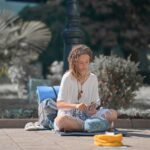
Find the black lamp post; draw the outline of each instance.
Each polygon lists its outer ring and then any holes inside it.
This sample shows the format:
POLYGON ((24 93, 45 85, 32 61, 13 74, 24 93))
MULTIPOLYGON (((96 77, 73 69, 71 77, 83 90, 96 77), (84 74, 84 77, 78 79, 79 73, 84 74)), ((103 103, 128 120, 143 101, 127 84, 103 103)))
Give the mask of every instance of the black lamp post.
POLYGON ((64 65, 63 71, 65 72, 68 68, 68 64, 67 59, 71 49, 74 45, 79 44, 83 42, 83 33, 81 32, 80 25, 80 18, 79 7, 78 0, 67 0, 67 19, 65 28, 63 33, 64 39, 64 53, 63 57, 64 65))

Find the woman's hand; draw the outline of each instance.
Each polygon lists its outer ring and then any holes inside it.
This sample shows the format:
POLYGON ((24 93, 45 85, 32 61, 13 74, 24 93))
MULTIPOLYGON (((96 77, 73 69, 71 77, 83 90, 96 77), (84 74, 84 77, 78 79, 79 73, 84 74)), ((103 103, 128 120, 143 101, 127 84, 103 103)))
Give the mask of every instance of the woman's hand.
POLYGON ((86 111, 87 109, 87 105, 83 103, 79 103, 81 104, 76 104, 76 109, 79 109, 81 111, 86 111))
POLYGON ((88 109, 89 111, 92 110, 96 109, 96 103, 90 103, 92 104, 88 105, 88 109))
POLYGON ((88 115, 90 116, 94 115, 97 111, 96 108, 96 104, 95 103, 91 103, 88 107, 87 112, 88 115))

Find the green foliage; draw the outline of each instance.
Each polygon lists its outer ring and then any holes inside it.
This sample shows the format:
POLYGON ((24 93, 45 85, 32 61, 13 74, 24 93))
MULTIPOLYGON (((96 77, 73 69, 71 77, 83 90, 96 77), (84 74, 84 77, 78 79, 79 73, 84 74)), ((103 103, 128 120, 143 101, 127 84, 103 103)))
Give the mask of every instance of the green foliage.
POLYGON ((90 1, 92 0, 80 0, 81 23, 84 27, 85 31, 89 37, 89 44, 96 50, 98 50, 102 48, 106 50, 103 52, 109 54, 109 53, 113 47, 114 48, 119 45, 127 56, 133 53, 134 61, 136 59, 138 59, 134 55, 134 53, 139 51, 141 49, 146 48, 144 49, 149 49, 148 43, 149 35, 149 28, 150 24, 149 19, 150 1, 148 0, 144 0, 140 1, 136 0, 96 0, 90 1))
POLYGON ((117 109, 122 107, 125 108, 127 107, 134 101, 135 97, 135 91, 137 91, 142 84, 143 82, 143 77, 140 77, 142 76, 138 74, 138 64, 135 63, 130 60, 130 56, 127 60, 113 56, 106 56, 100 55, 99 57, 95 57, 95 59, 94 61, 91 65, 92 72, 93 72, 98 76, 99 84, 100 90, 99 88, 101 99, 102 99, 102 103, 104 106, 113 108, 117 109))
MULTIPOLYGON (((109 55, 111 50, 117 48, 115 47, 120 47, 120 52, 121 50, 123 54, 126 59, 130 54, 133 61, 139 61, 138 52, 142 49, 149 49, 149 29, 150 23, 149 19, 150 1, 148 0, 136 1, 138 0, 123 0, 119 1, 115 0, 80 0, 79 2, 81 21, 82 28, 85 34, 85 43, 91 47, 97 53, 101 52, 101 49, 104 49, 103 54, 109 55)), ((62 33, 64 29, 65 25, 66 11, 66 2, 68 1, 62 0, 48 0, 46 4, 41 4, 34 7, 27 7, 23 9, 20 13, 24 20, 42 20, 51 29, 52 33, 52 39, 50 45, 49 43, 49 48, 40 55, 40 60, 43 64, 44 70, 44 74, 48 72, 47 67, 55 60, 62 60, 63 52, 63 40, 62 33)))
POLYGON ((15 108, 11 109, 6 109, 2 114, 0 117, 1 118, 33 118, 37 117, 37 113, 38 113, 36 108, 15 108))
MULTIPOLYGON (((22 21, 21 17, 8 10, 4 10, 0 12, 0 76, 5 73, 10 79, 12 83, 17 83, 18 85, 18 96, 21 98, 25 92, 26 84, 28 79, 32 74, 32 72, 35 73, 33 70, 32 63, 38 59, 39 53, 43 51, 47 46, 50 41, 51 37, 51 33, 49 29, 43 22, 39 21, 22 21), (8 67, 7 70, 3 67, 5 63, 8 67)), ((39 75, 38 71, 36 71, 39 75)))
POLYGON ((48 67, 53 61, 58 60, 62 60, 63 58, 63 51, 64 47, 63 42, 63 33, 62 35, 65 25, 65 18, 66 16, 65 11, 65 7, 64 7, 60 4, 59 0, 52 2, 51 0, 46 4, 41 4, 32 8, 28 7, 24 8, 20 13, 20 15, 23 19, 25 21, 34 21, 32 20, 40 21, 44 22, 50 29, 52 34, 52 38, 47 49, 41 53, 39 57, 39 61, 42 62, 43 68, 43 73, 45 76, 46 77, 47 72, 48 74, 48 67), (33 14, 31 15, 28 14, 33 14))
POLYGON ((25 59, 27 63, 28 62, 32 60, 34 60, 34 56, 38 55, 38 53, 45 49, 47 46, 51 38, 51 33, 44 23, 43 23, 40 21, 29 21, 23 22, 20 17, 21 16, 15 15, 13 12, 6 10, 0 12, 0 59, 1 57, 0 63, 4 63, 13 64, 15 63, 11 61, 13 61, 17 58, 21 59, 25 59))
POLYGON ((119 109, 118 112, 120 118, 130 118, 128 117, 133 118, 145 118, 149 119, 150 117, 150 109, 146 109, 145 111, 145 109, 141 109, 132 107, 133 108, 123 109, 119 109))

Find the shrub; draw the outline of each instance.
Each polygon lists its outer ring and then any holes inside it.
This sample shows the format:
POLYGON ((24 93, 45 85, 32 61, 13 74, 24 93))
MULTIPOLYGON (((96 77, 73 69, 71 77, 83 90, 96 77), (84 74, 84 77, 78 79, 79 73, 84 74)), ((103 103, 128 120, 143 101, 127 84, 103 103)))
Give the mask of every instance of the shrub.
POLYGON ((142 76, 138 74, 138 63, 135 63, 130 60, 129 56, 127 60, 111 55, 113 56, 107 56, 99 55, 99 57, 95 57, 94 61, 91 65, 91 68, 92 72, 96 74, 98 78, 99 84, 99 90, 101 98, 102 105, 109 108, 119 109, 120 108, 126 108, 134 101, 135 97, 135 91, 137 91, 142 84, 143 82, 143 78, 142 76))

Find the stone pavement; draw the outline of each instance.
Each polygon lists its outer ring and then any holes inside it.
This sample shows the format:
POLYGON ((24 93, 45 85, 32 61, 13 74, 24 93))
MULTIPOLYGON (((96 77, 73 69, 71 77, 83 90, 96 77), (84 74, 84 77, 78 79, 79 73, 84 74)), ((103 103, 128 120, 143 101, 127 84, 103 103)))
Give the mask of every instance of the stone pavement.
MULTIPOLYGON (((62 137, 52 131, 47 130, 41 131, 26 131, 25 132, 23 128, 1 128, 0 131, 0 150, 96 150, 105 149, 108 147, 99 147, 94 145, 93 141, 93 137, 91 136, 63 136, 62 137)), ((127 131, 128 135, 127 136, 123 138, 123 144, 127 146, 128 146, 127 149, 136 150, 149 150, 150 148, 150 129, 140 129, 142 130, 134 129, 122 129, 127 131)), ((120 148, 114 147, 110 147, 107 149, 111 150, 122 149, 120 148)))

